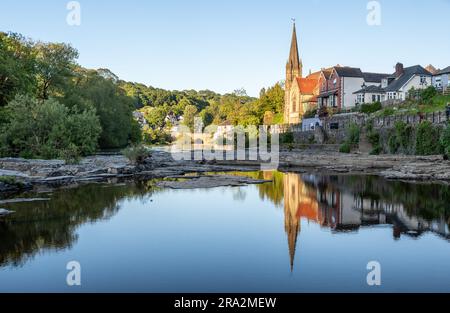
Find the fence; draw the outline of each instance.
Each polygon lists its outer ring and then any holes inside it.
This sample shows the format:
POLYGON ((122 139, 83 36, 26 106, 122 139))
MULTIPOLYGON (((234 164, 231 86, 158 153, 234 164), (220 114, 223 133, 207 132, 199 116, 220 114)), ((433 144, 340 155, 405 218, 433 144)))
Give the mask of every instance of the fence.
MULTIPOLYGON (((430 113, 411 115, 398 115, 382 117, 377 117, 372 119, 374 127, 380 128, 385 127, 393 127, 397 121, 402 121, 408 124, 418 124, 424 121, 428 121, 434 124, 443 124, 450 120, 446 111, 439 111, 430 113)), ((328 118, 322 119, 322 127, 326 132, 342 129, 347 129, 352 124, 356 124, 360 126, 364 125, 368 120, 368 116, 364 114, 354 113, 352 114, 339 114, 328 118)), ((292 132, 295 133, 305 132, 302 128, 302 123, 298 124, 293 124, 289 125, 285 124, 279 126, 280 133, 292 132)))
POLYGON ((414 124, 412 125, 418 124, 424 121, 428 121, 434 124, 441 124, 449 121, 449 117, 447 115, 446 111, 438 111, 440 112, 435 112, 423 114, 411 115, 402 115, 382 117, 378 117, 373 119, 374 126, 379 128, 384 127, 391 127, 395 125, 395 123, 401 121, 407 124, 414 124))

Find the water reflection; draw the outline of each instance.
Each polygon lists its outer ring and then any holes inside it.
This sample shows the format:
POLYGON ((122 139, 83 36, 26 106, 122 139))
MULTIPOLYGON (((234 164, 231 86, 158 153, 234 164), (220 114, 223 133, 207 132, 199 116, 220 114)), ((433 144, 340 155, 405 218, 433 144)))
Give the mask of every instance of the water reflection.
MULTIPOLYGON (((287 239, 291 270, 293 270, 296 250, 300 248, 299 235, 301 231, 301 221, 305 220, 317 224, 338 236, 342 233, 356 232, 362 227, 370 227, 374 225, 392 225, 394 239, 399 240, 404 236, 418 238, 425 232, 432 232, 449 241, 450 209, 450 188, 444 185, 428 184, 411 184, 399 182, 389 182, 378 177, 358 176, 335 176, 301 175, 292 173, 284 174, 277 172, 259 172, 257 173, 234 173, 238 175, 246 175, 255 178, 271 180, 273 182, 257 186, 260 199, 270 201, 274 206, 284 210, 284 222, 287 239)), ((0 219, 0 266, 22 266, 41 251, 69 249, 78 241, 76 229, 83 224, 107 220, 119 211, 124 200, 149 201, 154 192, 161 192, 153 188, 153 182, 113 186, 95 185, 84 186, 76 189, 60 190, 50 195, 52 201, 44 202, 22 203, 2 205, 8 209, 16 211, 12 216, 0 219)), ((246 188, 237 188, 234 193, 232 201, 244 201, 247 195, 246 188)))
MULTIPOLYGON (((142 183, 124 186, 87 185, 76 189, 60 190, 48 195, 52 201, 29 202, 1 205, 16 212, 7 218, 0 218, 0 266, 8 265, 17 266, 23 265, 41 251, 52 250, 70 249, 78 238, 76 232, 77 227, 86 223, 93 223, 103 220, 107 220, 116 214, 120 208, 120 201, 125 198, 142 199, 152 194, 152 183, 142 183)), ((24 195, 30 197, 34 195, 24 195)))
POLYGON ((449 227, 450 223, 450 194, 448 186, 438 185, 411 184, 400 182, 388 182, 381 178, 362 176, 324 176, 289 174, 284 174, 284 202, 285 228, 287 236, 291 263, 291 269, 293 269, 298 237, 300 232, 301 218, 318 224, 322 227, 330 229, 333 233, 338 234, 343 232, 356 231, 361 227, 369 227, 375 225, 392 225, 394 239, 399 240, 402 235, 414 237, 419 237, 425 232, 432 232, 448 240, 450 239, 449 227))

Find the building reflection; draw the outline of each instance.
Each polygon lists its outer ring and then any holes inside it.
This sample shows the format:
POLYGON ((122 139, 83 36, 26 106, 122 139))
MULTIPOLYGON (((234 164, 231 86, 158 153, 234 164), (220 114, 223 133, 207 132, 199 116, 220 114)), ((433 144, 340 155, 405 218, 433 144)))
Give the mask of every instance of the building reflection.
MULTIPOLYGON (((304 175, 289 173, 283 176, 285 229, 289 248, 291 270, 293 270, 295 257, 299 245, 298 240, 301 230, 301 224, 302 220, 315 223, 330 230, 335 234, 357 231, 362 227, 369 227, 375 225, 392 225, 394 239, 398 240, 403 235, 414 237, 418 237, 425 232, 432 232, 449 240, 450 236, 449 228, 450 220, 447 215, 428 217, 414 210, 420 202, 420 192, 415 190, 415 198, 408 200, 408 194, 402 193, 401 183, 388 185, 379 178, 369 177, 325 176, 304 175)), ((439 195, 441 203, 434 204, 430 202, 425 203, 425 209, 429 206, 449 205, 446 198, 439 195)))

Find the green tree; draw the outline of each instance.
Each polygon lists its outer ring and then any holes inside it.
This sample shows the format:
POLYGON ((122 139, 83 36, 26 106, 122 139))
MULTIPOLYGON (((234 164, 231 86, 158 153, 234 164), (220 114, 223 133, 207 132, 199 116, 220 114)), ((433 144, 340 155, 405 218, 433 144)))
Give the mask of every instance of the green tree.
POLYGON ((5 106, 8 102, 14 98, 16 94, 23 93, 33 93, 36 85, 35 76, 35 54, 33 50, 33 43, 23 38, 21 35, 12 33, 8 34, 0 32, 0 106, 5 106))
POLYGON ((74 112, 54 99, 46 100, 42 103, 36 99, 28 96, 17 96, 6 108, 9 114, 10 120, 2 126, 0 138, 1 148, 1 155, 6 156, 20 156, 28 158, 64 158, 70 150, 72 154, 79 155, 87 155, 95 152, 99 135, 101 131, 100 124, 94 110, 85 110, 81 112, 74 112))
POLYGON ((183 121, 184 125, 185 125, 193 129, 194 125, 194 120, 198 112, 197 107, 193 105, 187 105, 184 110, 183 121))
POLYGON ((69 45, 56 43, 40 43, 42 42, 36 44, 34 48, 36 51, 36 67, 38 82, 38 98, 45 100, 49 97, 52 91, 56 92, 61 89, 67 84, 68 80, 73 74, 73 70, 75 66, 75 61, 78 57, 78 51, 69 45))

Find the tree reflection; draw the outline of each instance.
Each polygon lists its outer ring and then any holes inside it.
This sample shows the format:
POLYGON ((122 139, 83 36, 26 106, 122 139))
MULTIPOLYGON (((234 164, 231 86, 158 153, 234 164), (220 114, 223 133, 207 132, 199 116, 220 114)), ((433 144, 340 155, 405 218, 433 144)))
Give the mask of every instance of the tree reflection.
POLYGON ((49 249, 58 250, 71 248, 77 240, 76 230, 78 226, 87 223, 93 223, 108 219, 115 215, 120 208, 120 200, 126 198, 143 198, 153 191, 152 182, 118 186, 92 185, 83 186, 75 189, 67 189, 56 191, 51 195, 51 201, 9 204, 7 208, 16 212, 7 218, 0 219, 0 265, 21 266, 41 250, 49 249))

